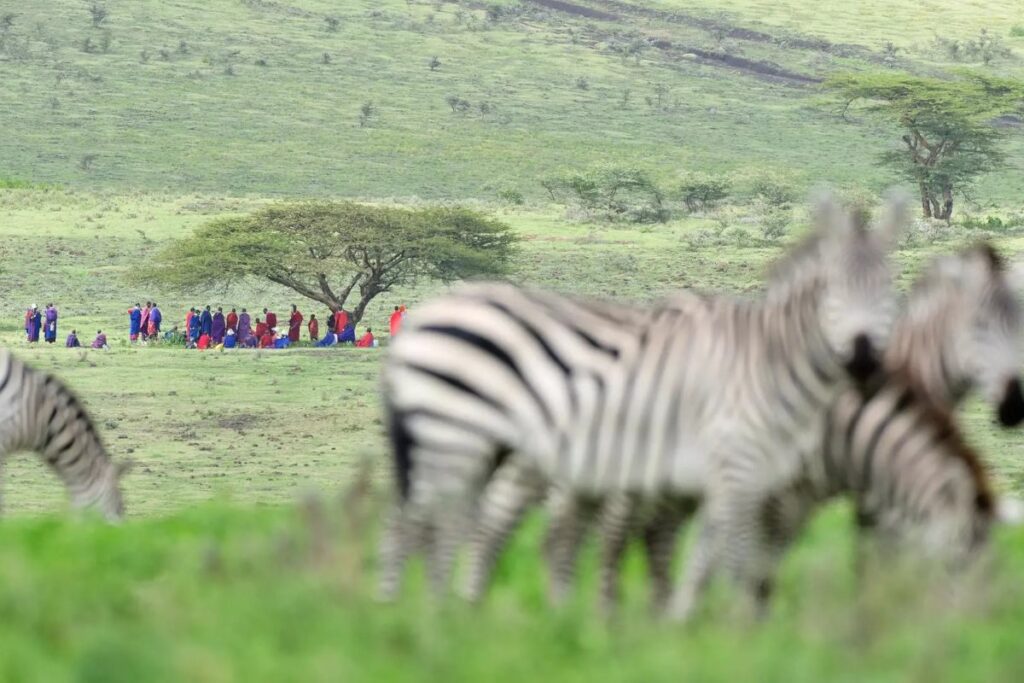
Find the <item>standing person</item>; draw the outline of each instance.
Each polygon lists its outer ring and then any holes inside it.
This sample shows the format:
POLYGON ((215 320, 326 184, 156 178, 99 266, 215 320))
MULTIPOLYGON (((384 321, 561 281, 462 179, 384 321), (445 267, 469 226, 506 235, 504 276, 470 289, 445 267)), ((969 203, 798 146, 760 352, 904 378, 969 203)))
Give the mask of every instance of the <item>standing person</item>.
POLYGON ((233 330, 237 335, 238 331, 238 326, 239 318, 234 307, 233 307, 226 317, 227 330, 233 330))
POLYGON ((135 343, 138 341, 141 329, 142 310, 141 305, 137 302, 133 307, 128 310, 129 320, 129 333, 130 343, 135 343))
POLYGON ((255 335, 258 339, 262 338, 269 328, 266 323, 261 321, 261 319, 256 317, 255 335))
POLYGON ((289 321, 288 338, 290 343, 295 343, 299 341, 300 337, 302 323, 304 318, 300 311, 298 311, 297 306, 293 304, 289 321))
POLYGON ((148 327, 148 333, 150 338, 157 339, 160 332, 160 326, 162 322, 162 314, 158 307, 157 303, 153 301, 149 316, 148 327))
POLYGON ((341 336, 349 322, 349 314, 341 307, 334 315, 335 320, 334 329, 335 333, 341 336))
POLYGON ((207 305, 201 315, 201 335, 212 335, 212 317, 209 304, 207 305))
POLYGON ((190 338, 191 334, 192 325, 192 321, 196 314, 196 311, 194 307, 190 307, 189 311, 186 313, 185 320, 185 324, 186 338, 190 338))
POLYGON ((24 324, 23 328, 25 332, 27 341, 31 341, 32 331, 32 324, 33 310, 36 306, 34 304, 27 308, 24 317, 24 324))
POLYGON ((333 312, 329 312, 327 319, 327 334, 331 335, 335 333, 335 316, 333 312))
POLYGON ((356 341, 355 346, 358 348, 369 348, 375 346, 375 341, 372 333, 372 329, 368 327, 365 334, 356 341))
POLYGON ((58 313, 54 304, 48 303, 45 310, 44 325, 44 341, 51 344, 55 343, 57 336, 57 325, 58 313))
POLYGON ((251 330, 251 320, 246 308, 243 308, 241 314, 238 319, 237 329, 236 331, 240 340, 245 340, 249 337, 251 330))
POLYGON ((143 341, 147 339, 149 316, 152 304, 150 301, 147 301, 144 308, 142 310, 140 324, 140 334, 143 341))
POLYGON ((270 329, 276 329, 277 325, 277 318, 276 314, 270 311, 266 307, 263 310, 265 322, 270 329))
POLYGON ((393 312, 390 317, 389 324, 389 333, 391 337, 395 337, 399 330, 402 322, 403 316, 402 310, 399 306, 395 306, 393 312))
POLYGON ((75 348, 81 346, 80 340, 78 339, 76 330, 72 330, 68 336, 66 340, 66 348, 75 348))
POLYGON ((188 336, 188 347, 193 348, 197 346, 201 333, 201 318, 198 312, 193 309, 193 314, 189 320, 187 332, 188 336))
POLYGON ((212 316, 211 328, 210 332, 212 341, 215 346, 222 343, 225 335, 226 326, 225 321, 225 317, 222 310, 222 307, 218 307, 217 312, 212 316))
POLYGON ((29 342, 38 342, 42 323, 42 316, 37 306, 33 304, 30 310, 29 323, 27 327, 29 342))
POLYGON ((97 330, 97 336, 94 340, 92 344, 92 349, 109 349, 106 336, 101 330, 97 330))
POLYGON ((308 323, 308 327, 309 337, 311 342, 316 342, 319 338, 319 324, 316 318, 315 314, 311 314, 310 319, 308 323))

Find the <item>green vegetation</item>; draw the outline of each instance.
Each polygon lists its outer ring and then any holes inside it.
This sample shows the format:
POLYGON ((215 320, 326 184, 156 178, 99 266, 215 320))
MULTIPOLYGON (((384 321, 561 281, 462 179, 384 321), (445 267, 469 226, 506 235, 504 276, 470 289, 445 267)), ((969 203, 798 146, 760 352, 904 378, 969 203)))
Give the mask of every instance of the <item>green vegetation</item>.
MULTIPOLYGON (((543 521, 535 516, 501 561, 495 590, 481 609, 430 602, 415 571, 407 596, 395 607, 372 602, 373 544, 389 469, 377 394, 382 348, 200 354, 164 344, 128 346, 126 309, 137 300, 157 299, 169 328, 195 304, 324 314, 361 270, 344 255, 295 260, 296 246, 426 244, 436 270, 416 267, 361 301, 362 325, 383 328, 393 305, 417 305, 465 271, 504 271, 514 280, 581 294, 648 301, 682 287, 750 293, 760 289, 765 267, 806 224, 803 198, 809 185, 827 181, 870 206, 899 173, 876 162, 900 145, 891 125, 875 115, 840 122, 840 106, 823 106, 817 82, 844 72, 934 82, 968 62, 989 80, 1022 78, 1020 12, 1003 0, 833 3, 755 0, 623 0, 443 2, 416 0, 246 0, 206 3, 54 1, 0 11, 0 161, 0 342, 33 365, 55 372, 82 396, 115 457, 137 461, 125 484, 129 518, 121 528, 66 518, 62 488, 36 458, 19 453, 6 467, 0 543, 0 681, 281 680, 1016 680, 1022 664, 1017 637, 1024 622, 1024 538, 1014 530, 998 535, 993 563, 950 590, 917 572, 884 567, 863 593, 854 587, 849 510, 842 504, 820 516, 785 563, 776 612, 768 623, 751 627, 721 594, 693 628, 672 629, 647 618, 642 559, 634 553, 626 564, 625 612, 610 626, 595 613, 592 551, 577 598, 563 613, 547 609, 536 555, 543 521), (26 346, 20 329, 23 307, 51 301, 61 309, 60 334, 108 332, 110 352, 26 346), (270 255, 295 279, 270 278, 270 255), (1000 49, 984 59, 981 35, 1000 49), (335 297, 322 296, 321 271, 335 297)), ((1011 164, 979 176, 951 222, 918 221, 897 256, 905 287, 929 256, 987 237, 1009 254, 1024 250, 1024 216, 1014 162, 1024 148, 1013 118, 1000 122, 999 149, 1011 164)), ((997 430, 990 409, 974 400, 961 417, 970 442, 987 456, 1001 490, 1024 491, 1024 433, 997 430)))

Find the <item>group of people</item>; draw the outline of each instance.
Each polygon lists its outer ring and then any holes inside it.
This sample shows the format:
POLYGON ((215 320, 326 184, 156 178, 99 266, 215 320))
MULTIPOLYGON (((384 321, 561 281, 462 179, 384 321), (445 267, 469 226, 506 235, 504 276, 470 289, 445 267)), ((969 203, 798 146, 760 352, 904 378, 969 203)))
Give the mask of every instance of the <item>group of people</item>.
POLYGON ((48 303, 44 311, 40 312, 38 306, 33 304, 25 311, 24 327, 28 343, 38 343, 41 332, 46 343, 55 343, 57 336, 57 328, 58 312, 54 304, 48 303))
MULTIPOLYGON (((357 338, 355 323, 350 314, 343 309, 330 313, 326 319, 326 333, 320 337, 320 322, 314 313, 306 320, 296 305, 292 305, 286 329, 279 328, 277 315, 264 307, 262 317, 252 318, 244 307, 239 314, 234 307, 226 315, 220 306, 213 312, 210 305, 190 308, 185 318, 185 332, 180 334, 176 325, 162 336, 167 341, 184 339, 186 348, 203 350, 213 348, 285 348, 300 341, 304 322, 309 341, 318 347, 350 344, 358 348, 376 347, 378 343, 371 328, 367 327, 362 335, 357 338)), ((162 314, 155 301, 147 301, 144 307, 139 302, 128 310, 130 342, 133 344, 161 338, 162 314)), ((46 343, 55 343, 57 336, 58 311, 53 304, 48 304, 42 313, 34 303, 25 312, 25 330, 28 342, 38 342, 41 332, 46 343)), ((404 305, 395 307, 389 319, 389 331, 392 338, 398 334, 407 311, 404 305)), ((97 330, 97 334, 90 347, 96 349, 109 348, 107 337, 102 330, 97 330)), ((66 338, 66 347, 71 348, 83 346, 75 329, 66 338)))
MULTIPOLYGON (((292 305, 286 328, 279 327, 278 316, 272 311, 264 307, 261 317, 252 317, 244 307, 239 313, 234 307, 225 315, 223 307, 212 310, 211 305, 201 308, 193 307, 187 312, 185 320, 185 347, 201 350, 213 348, 240 348, 281 349, 300 342, 304 323, 309 341, 318 347, 350 344, 358 348, 374 347, 378 345, 371 328, 367 327, 363 335, 357 338, 355 322, 347 311, 341 309, 328 315, 326 321, 326 333, 320 338, 320 321, 313 313, 307 321, 296 305, 292 305)), ((391 336, 397 334, 406 310, 405 306, 396 306, 390 322, 391 336)))

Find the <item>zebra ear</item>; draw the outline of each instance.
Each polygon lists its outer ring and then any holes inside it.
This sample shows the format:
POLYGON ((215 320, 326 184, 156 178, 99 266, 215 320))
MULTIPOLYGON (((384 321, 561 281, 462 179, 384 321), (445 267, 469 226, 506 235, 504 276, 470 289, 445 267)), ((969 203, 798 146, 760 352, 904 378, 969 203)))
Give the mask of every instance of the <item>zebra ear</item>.
POLYGON ((821 188, 814 192, 812 199, 812 213, 815 230, 822 235, 843 232, 852 225, 845 215, 834 193, 827 189, 821 188))
POLYGON ((996 512, 996 518, 1001 523, 1012 526, 1018 526, 1024 523, 1024 500, 1010 496, 1002 496, 998 502, 996 512))
POLYGON ((901 189, 895 188, 889 191, 887 201, 877 228, 877 232, 882 241, 883 246, 888 250, 893 249, 906 230, 909 224, 909 195, 901 189))

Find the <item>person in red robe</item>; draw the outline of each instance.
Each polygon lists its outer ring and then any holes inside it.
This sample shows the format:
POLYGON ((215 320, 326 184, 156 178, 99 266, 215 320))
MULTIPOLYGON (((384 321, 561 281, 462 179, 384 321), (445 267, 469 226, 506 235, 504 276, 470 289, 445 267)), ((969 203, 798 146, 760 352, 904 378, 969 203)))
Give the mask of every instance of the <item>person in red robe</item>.
POLYGON ((293 304, 289 322, 288 338, 290 343, 295 343, 299 341, 300 337, 302 323, 304 318, 302 314, 298 311, 297 306, 293 304))
POLYGON ((400 329, 403 315, 401 308, 399 306, 395 306, 393 312, 390 317, 389 326, 389 332, 391 337, 395 337, 400 329))
POLYGON ((318 322, 316 318, 315 314, 311 314, 310 319, 307 325, 310 339, 312 342, 316 342, 319 338, 318 322))
POLYGON ((265 321, 268 327, 272 329, 277 327, 277 318, 276 314, 272 312, 265 308, 263 312, 264 312, 265 321))
POLYGON ((149 318, 153 302, 147 301, 144 308, 142 310, 140 325, 140 332, 142 340, 144 341, 148 338, 149 322, 149 318))
POLYGON ((335 333, 340 334, 348 324, 349 318, 348 313, 343 309, 339 309, 334 315, 334 327, 335 333))
POLYGON ((262 336, 260 336, 259 348, 274 348, 274 335, 271 329, 267 328, 262 336))
POLYGON ((260 340, 267 331, 268 331, 269 327, 265 322, 261 322, 260 318, 256 318, 255 335, 260 340))
POLYGON ((226 318, 226 326, 228 330, 234 330, 237 335, 238 330, 237 328, 239 320, 237 313, 235 308, 232 308, 226 318))
POLYGON ((205 350, 209 348, 211 343, 211 336, 205 333, 200 336, 196 347, 200 350, 205 350))
POLYGON ((374 338, 371 328, 367 328, 366 333, 357 340, 355 344, 356 348, 369 348, 374 346, 374 338))

